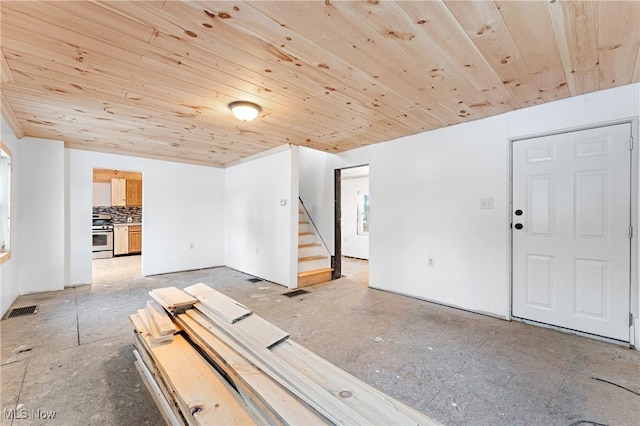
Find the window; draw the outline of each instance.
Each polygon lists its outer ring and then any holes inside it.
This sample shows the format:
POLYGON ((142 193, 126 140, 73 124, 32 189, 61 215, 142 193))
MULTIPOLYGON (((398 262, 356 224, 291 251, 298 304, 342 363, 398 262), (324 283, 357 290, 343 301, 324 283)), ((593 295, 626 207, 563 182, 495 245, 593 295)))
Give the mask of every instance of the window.
POLYGON ((358 192, 357 221, 358 219, 357 230, 357 235, 369 235, 369 193, 364 193, 358 192))
POLYGON ((11 153, 7 147, 0 142, 0 263, 2 263, 10 258, 11 253, 10 251, 11 209, 11 153))

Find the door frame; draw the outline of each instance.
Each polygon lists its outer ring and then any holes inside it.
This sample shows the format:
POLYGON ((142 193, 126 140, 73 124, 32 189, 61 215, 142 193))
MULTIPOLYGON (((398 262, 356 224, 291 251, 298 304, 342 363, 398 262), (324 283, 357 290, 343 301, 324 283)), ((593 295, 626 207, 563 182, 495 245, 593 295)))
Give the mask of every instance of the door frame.
MULTIPOLYGON (((337 279, 341 277, 341 265, 342 249, 341 240, 342 236, 341 227, 341 214, 342 210, 341 201, 341 176, 342 170, 350 169, 367 166, 371 167, 369 162, 363 164, 353 165, 334 169, 334 255, 331 261, 331 267, 333 268, 332 279, 337 279)), ((369 189, 369 193, 371 193, 371 189, 369 189)))
POLYGON ((638 235, 640 231, 638 224, 638 200, 639 178, 638 170, 640 145, 639 134, 639 116, 607 121, 590 125, 574 126, 561 129, 508 138, 508 174, 508 187, 509 201, 507 205, 507 226, 509 227, 508 240, 509 257, 508 268, 509 285, 507 289, 509 305, 507 320, 513 320, 525 322, 548 328, 556 329, 596 339, 620 344, 621 341, 561 327, 520 318, 513 315, 513 288, 514 284, 513 273, 513 225, 512 221, 513 203, 513 144, 519 141, 612 126, 623 124, 630 124, 633 143, 631 154, 630 174, 631 184, 630 204, 631 216, 631 224, 633 232, 630 242, 630 254, 629 311, 633 319, 629 327, 629 346, 635 348, 640 338, 640 327, 635 327, 639 320, 639 294, 640 288, 638 280, 638 235))

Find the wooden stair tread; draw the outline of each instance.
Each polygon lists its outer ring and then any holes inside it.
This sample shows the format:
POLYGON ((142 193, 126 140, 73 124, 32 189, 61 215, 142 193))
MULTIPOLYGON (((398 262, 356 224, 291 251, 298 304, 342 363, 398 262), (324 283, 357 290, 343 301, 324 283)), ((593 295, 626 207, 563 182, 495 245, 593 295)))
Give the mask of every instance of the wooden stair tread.
POLYGON ((314 275, 333 271, 333 268, 319 268, 321 269, 316 269, 302 272, 298 273, 298 278, 314 275))
POLYGON ((322 245, 318 243, 310 243, 308 244, 304 244, 298 245, 298 248, 318 247, 319 247, 322 245))
POLYGON ((314 235, 314 233, 312 232, 303 232, 298 234, 299 236, 306 235, 314 235))
POLYGON ((300 224, 308 225, 310 223, 307 221, 299 221, 299 225, 300 224))
POLYGON ((298 258, 298 262, 302 262, 318 260, 327 259, 329 258, 327 256, 319 255, 315 255, 317 256, 312 256, 302 257, 298 258))

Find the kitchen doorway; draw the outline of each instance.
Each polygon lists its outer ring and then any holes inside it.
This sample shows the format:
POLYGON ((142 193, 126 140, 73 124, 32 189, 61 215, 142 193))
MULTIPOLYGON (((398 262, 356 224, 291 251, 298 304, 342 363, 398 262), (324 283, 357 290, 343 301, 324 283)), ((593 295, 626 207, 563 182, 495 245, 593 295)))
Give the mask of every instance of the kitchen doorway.
POLYGON ((93 169, 93 200, 92 211, 93 223, 92 227, 93 241, 92 282, 130 278, 141 276, 142 267, 143 191, 143 185, 142 172, 97 168, 93 169))

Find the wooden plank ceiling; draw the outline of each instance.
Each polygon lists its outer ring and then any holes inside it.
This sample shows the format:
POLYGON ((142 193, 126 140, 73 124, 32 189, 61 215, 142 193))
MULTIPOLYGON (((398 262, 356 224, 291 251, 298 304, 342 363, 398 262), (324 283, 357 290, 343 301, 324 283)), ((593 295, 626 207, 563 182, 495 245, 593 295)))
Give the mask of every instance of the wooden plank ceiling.
POLYGON ((171 1, 1 1, 2 111, 17 134, 63 140, 67 147, 218 166, 228 165, 249 156, 289 142, 333 153, 581 94, 640 81, 640 2, 558 1, 351 1, 318 0, 312 1, 242 1, 220 2, 171 1), (226 105, 238 99, 258 103, 263 109, 257 120, 246 123, 234 119, 226 105))

